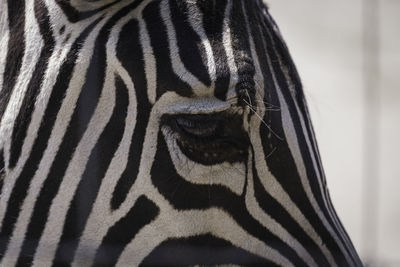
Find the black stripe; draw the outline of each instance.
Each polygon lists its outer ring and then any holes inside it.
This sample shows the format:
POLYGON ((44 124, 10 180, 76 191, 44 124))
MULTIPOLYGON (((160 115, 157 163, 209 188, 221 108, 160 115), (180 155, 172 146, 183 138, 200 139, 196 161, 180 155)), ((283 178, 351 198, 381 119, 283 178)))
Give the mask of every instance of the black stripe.
POLYGON ((139 266, 188 266, 201 265, 212 266, 226 264, 233 264, 243 266, 277 266, 277 265, 249 252, 235 246, 228 241, 215 237, 210 234, 206 234, 187 238, 179 238, 169 239, 163 242, 152 251, 142 262, 139 266))
MULTIPOLYGON (((337 244, 323 224, 307 197, 303 187, 300 181, 299 175, 290 151, 286 142, 281 142, 277 141, 276 145, 277 149, 274 157, 270 157, 267 161, 271 172, 274 176, 279 178, 278 181, 300 209, 324 242, 334 257, 338 265, 346 264, 345 258, 337 244), (278 161, 278 155, 283 159, 278 161), (290 161, 292 166, 289 165, 290 161)), ((271 29, 265 27, 263 36, 267 38, 266 42, 271 45, 266 50, 272 64, 273 69, 282 93, 288 106, 290 115, 293 122, 306 170, 308 179, 314 196, 316 197, 317 203, 322 203, 321 194, 316 176, 305 140, 297 111, 290 92, 288 86, 286 79, 282 71, 278 55, 282 56, 276 49, 276 40, 271 39, 271 29)), ((260 135, 265 136, 269 133, 265 125, 262 125, 260 135)), ((271 122, 274 129, 282 127, 282 121, 271 122)), ((268 146, 267 139, 262 139, 264 149, 268 146)), ((296 84, 296 90, 301 90, 301 84, 296 84)), ((278 99, 277 93, 273 93, 277 101, 271 101, 278 103, 278 99)))
POLYGON ((36 65, 30 81, 15 123, 12 135, 11 149, 9 167, 10 168, 14 167, 20 155, 23 143, 26 136, 28 127, 30 123, 32 115, 35 105, 37 96, 40 91, 40 87, 42 83, 47 66, 48 60, 53 52, 55 43, 50 25, 48 11, 43 1, 35 0, 34 8, 36 20, 39 26, 40 33, 44 41, 44 45, 41 51, 39 59, 36 65))
MULTIPOLYGON (((300 78, 294 63, 292 59, 287 46, 285 42, 281 38, 274 30, 270 28, 271 32, 273 35, 274 42, 278 44, 278 46, 275 46, 280 55, 287 66, 289 71, 288 72, 290 79, 296 87, 295 89, 296 93, 295 98, 305 122, 306 127, 303 129, 306 130, 309 137, 310 138, 311 148, 315 156, 317 166, 317 170, 322 180, 321 182, 326 182, 324 179, 324 174, 323 170, 319 156, 318 145, 313 139, 314 134, 313 127, 309 118, 308 114, 309 114, 306 101, 302 87, 300 78)), ((278 30, 278 26, 274 22, 273 18, 269 15, 269 19, 278 30)), ((328 213, 326 216, 330 217, 328 213)), ((268 22, 265 20, 266 24, 268 22)), ((323 185, 326 186, 326 183, 323 185)))
MULTIPOLYGON (((103 81, 99 81, 94 77, 104 77, 105 63, 103 59, 105 55, 101 51, 100 44, 96 42, 95 50, 87 74, 87 79, 83 87, 79 97, 71 120, 50 170, 41 190, 35 206, 30 226, 31 233, 40 237, 44 229, 49 211, 53 200, 57 193, 68 166, 76 147, 84 134, 97 104, 103 85, 103 81)), ((37 248, 32 248, 34 252, 37 248)))
MULTIPOLYGON (((35 206, 34 213, 32 219, 32 235, 40 237, 43 232, 52 201, 56 195, 70 161, 75 149, 85 132, 97 105, 103 88, 106 68, 106 46, 110 31, 117 21, 137 6, 135 2, 116 13, 104 26, 101 30, 96 40, 93 53, 89 67, 86 74, 86 79, 80 94, 74 111, 71 120, 57 154, 50 169, 49 173, 42 188, 35 206)), ((90 30, 96 25, 100 18, 90 26, 90 30)), ((36 247, 29 249, 35 251, 36 247)), ((53 104, 50 102, 49 107, 53 104)))
MULTIPOLYGON (((82 44, 99 20, 97 20, 88 27, 84 31, 73 44, 67 56, 67 61, 62 65, 56 82, 49 99, 49 104, 46 108, 38 133, 38 136, 35 142, 30 155, 14 187, 9 203, 4 223, 8 227, 3 227, 1 236, 5 238, 11 235, 11 232, 23 200, 26 196, 29 184, 36 170, 45 150, 58 113, 70 81, 72 77, 73 70, 82 44)), ((43 228, 46 221, 46 213, 42 213, 50 203, 47 197, 48 193, 52 192, 51 184, 45 195, 41 193, 36 203, 31 222, 34 225, 28 227, 28 232, 32 234, 26 237, 30 245, 24 245, 30 251, 35 250, 43 228), (36 231, 29 230, 33 227, 36 231)), ((22 264, 25 262, 31 262, 33 254, 25 255, 28 259, 22 259, 22 264)))
POLYGON ((17 1, 13 0, 7 0, 8 16, 9 38, 7 46, 7 54, 3 76, 3 82, 2 89, 0 92, 0 121, 4 114, 6 108, 8 104, 16 82, 17 78, 19 75, 23 57, 25 53, 25 38, 24 34, 25 18, 25 0, 21 0, 17 1))
MULTIPOLYGON (((350 257, 355 251, 353 244, 346 241, 350 239, 336 214, 336 212, 331 203, 329 194, 320 157, 317 143, 313 141, 314 132, 312 124, 310 119, 308 115, 309 114, 307 104, 302 89, 301 93, 297 95, 297 100, 301 111, 304 117, 304 121, 306 126, 307 133, 310 139, 311 147, 315 156, 316 160, 317 168, 321 178, 321 183, 324 188, 322 192, 325 196, 327 201, 328 206, 323 205, 321 208, 327 218, 332 226, 336 225, 333 219, 330 215, 328 209, 330 208, 333 214, 336 218, 339 225, 338 225, 343 231, 344 235, 346 235, 347 239, 340 233, 338 228, 334 227, 333 228, 342 242, 346 244, 345 249, 349 253, 350 257)), ((288 48, 279 35, 275 34, 274 37, 277 41, 282 44, 279 48, 290 66, 289 75, 292 81, 296 84, 301 84, 300 78, 294 63, 291 58, 288 48)), ((354 259, 351 256, 353 264, 358 265, 362 265, 359 258, 354 259)), ((272 17, 268 13, 269 19, 276 28, 278 27, 272 17)))
POLYGON ((188 20, 187 9, 185 5, 175 0, 169 0, 171 17, 176 33, 177 43, 179 50, 179 55, 183 63, 188 71, 189 71, 207 86, 211 86, 211 81, 208 73, 207 62, 207 55, 199 36, 195 33, 188 20))
POLYGON ((117 209, 125 199, 131 187, 136 180, 138 174, 143 145, 146 133, 146 130, 150 114, 151 106, 148 100, 147 89, 147 83, 144 71, 144 62, 143 53, 139 38, 139 25, 136 20, 132 20, 124 26, 121 31, 120 38, 117 45, 117 56, 120 60, 132 79, 135 87, 135 92, 137 101, 136 116, 136 123, 133 135, 131 141, 127 165, 116 186, 111 202, 112 209, 117 209))
POLYGON ((4 183, 5 175, 6 175, 5 168, 4 153, 2 149, 0 151, 0 196, 2 193, 2 191, 4 183))
POLYGON ((140 196, 133 207, 126 216, 119 220, 114 226, 110 228, 107 234, 102 241, 102 242, 96 253, 94 262, 94 266, 113 266, 115 265, 123 250, 142 228, 156 218, 159 213, 159 208, 145 196, 140 196))
MULTIPOLYGON (((288 73, 290 78, 296 86, 297 85, 295 98, 301 113, 303 115, 305 127, 303 130, 305 130, 309 138, 312 152, 315 157, 316 166, 317 170, 315 170, 321 178, 320 182, 323 188, 321 192, 317 178, 315 179, 316 183, 312 188, 313 192, 320 192, 320 194, 316 194, 317 198, 317 202, 323 204, 320 206, 322 211, 341 241, 345 244, 349 244, 351 246, 345 246, 346 251, 351 255, 353 253, 349 250, 355 250, 352 244, 345 241, 345 237, 340 233, 339 229, 335 226, 336 224, 333 218, 332 218, 328 209, 330 209, 333 215, 336 216, 338 223, 346 236, 346 233, 339 220, 334 209, 331 204, 323 169, 321 162, 317 143, 313 140, 314 132, 313 127, 308 115, 309 114, 305 97, 301 85, 301 81, 293 61, 292 60, 288 49, 285 43, 279 35, 275 31, 271 29, 274 41, 279 45, 276 48, 287 65, 289 71, 288 73), (325 196, 327 202, 326 206, 323 201, 323 196, 325 196)), ((278 27, 272 17, 268 15, 268 21, 266 18, 265 23, 271 27, 268 22, 269 20, 277 29, 278 27)), ((307 153, 312 153, 307 149, 306 147, 307 153)), ((304 154, 303 150, 301 154, 304 154)), ((309 155, 311 159, 311 154, 309 154, 309 155)))
POLYGON ((150 3, 143 11, 143 17, 146 23, 150 38, 150 42, 153 49, 154 55, 156 62, 157 84, 157 99, 166 92, 173 91, 180 95, 188 97, 192 96, 192 91, 189 85, 183 81, 178 77, 179 73, 175 74, 172 68, 172 64, 170 54, 170 49, 168 39, 167 31, 163 21, 160 15, 160 1, 158 0, 150 3))
POLYGON ((203 210, 212 207, 219 207, 227 211, 237 223, 251 235, 261 240, 266 244, 275 249, 281 254, 293 263, 306 264, 298 256, 294 250, 273 234, 256 220, 249 213, 245 204, 245 196, 240 197, 231 192, 228 188, 220 185, 200 185, 189 183, 177 174, 172 162, 163 136, 160 131, 158 139, 157 150, 151 172, 151 178, 153 183, 161 194, 169 201, 174 208, 179 210, 198 209, 203 210))
MULTIPOLYGON (((265 24, 264 32, 265 36, 269 36, 270 38, 271 45, 274 44, 274 49, 276 54, 278 54, 283 61, 289 72, 289 75, 295 87, 295 100, 298 105, 303 117, 306 124, 306 128, 305 129, 311 139, 311 133, 309 130, 312 126, 308 124, 308 116, 305 110, 305 99, 302 88, 300 79, 298 76, 296 69, 285 44, 275 32, 271 27, 268 20, 264 17, 263 19, 265 24)), ((323 204, 322 193, 319 187, 316 176, 309 182, 315 181, 312 185, 312 189, 314 194, 317 198, 317 202, 323 204)), ((307 162, 312 163, 311 154, 306 143, 304 143, 304 146, 300 146, 302 151, 301 152, 304 158, 304 153, 307 153, 307 162)), ((304 138, 303 130, 300 123, 300 118, 298 114, 293 101, 293 106, 288 103, 288 105, 293 107, 293 113, 296 113, 296 117, 298 121, 299 125, 300 126, 295 128, 302 130, 298 133, 304 138)), ((326 208, 324 204, 321 208, 328 220, 332 224, 333 222, 326 208)), ((316 175, 315 170, 323 177, 321 166, 317 165, 317 171, 313 167, 312 170, 313 174, 316 175)), ((312 148, 314 153, 317 158, 319 155, 318 151, 315 150, 316 146, 310 138, 312 148)), ((283 82, 283 80, 287 80, 285 76, 281 77, 281 84, 284 85, 283 88, 288 88, 287 82, 283 82)), ((277 68, 280 74, 283 71, 279 68, 277 68)), ((278 60, 277 56, 275 60, 278 60)), ((282 93, 286 93, 283 90, 282 93)), ((324 183, 323 186, 327 186, 324 183)), ((318 161, 318 158, 315 159, 318 161)))
MULTIPOLYGON (((66 218, 63 231, 55 257, 56 262, 60 259, 66 262, 72 262, 75 251, 78 245, 79 238, 83 232, 88 218, 92 209, 92 206, 97 196, 102 180, 117 149, 123 134, 125 126, 125 121, 129 100, 128 90, 122 80, 117 75, 116 80, 116 100, 112 115, 100 137, 96 145, 92 151, 86 168, 70 206, 66 218)), ((63 266, 58 263, 57 266, 63 266)))
MULTIPOLYGON (((254 170, 255 182, 255 193, 260 206, 287 230, 294 237, 308 250, 318 265, 324 266, 328 265, 327 260, 322 254, 319 248, 305 233, 281 205, 265 191, 259 180, 258 174, 254 170)), ((251 27, 251 35, 254 41, 255 49, 264 79, 264 101, 268 103, 265 107, 268 108, 272 104, 275 108, 279 107, 279 101, 275 91, 270 89, 275 87, 273 80, 272 81, 273 74, 268 64, 268 60, 262 38, 263 34, 260 30, 260 21, 257 21, 257 15, 253 13, 256 10, 251 7, 247 9, 247 16, 254 27, 251 27)), ((260 132, 263 142, 264 155, 269 156, 266 160, 268 166, 273 165, 286 169, 288 165, 290 170, 295 170, 293 159, 285 155, 291 155, 286 143, 281 141, 263 124, 260 132)), ((264 117, 264 121, 273 129, 275 133, 282 137, 284 136, 283 129, 281 126, 282 120, 280 111, 276 110, 266 109, 264 117)), ((299 174, 287 172, 279 174, 284 175, 283 179, 295 178, 299 174)), ((291 188, 303 188, 297 179, 291 188)), ((300 196, 306 193, 300 191, 300 196)), ((282 176, 275 176, 280 180, 282 176)), ((293 189, 291 193, 295 193, 293 189)))
POLYGON ((33 147, 30 155, 21 173, 16 182, 10 197, 2 227, 0 234, 0 257, 4 256, 5 251, 10 237, 20 210, 20 208, 27 193, 31 179, 43 155, 45 149, 60 106, 72 74, 73 67, 75 63, 77 52, 80 48, 81 41, 87 36, 88 32, 85 32, 74 44, 70 52, 67 57, 70 60, 64 63, 54 88, 58 89, 52 91, 49 102, 50 104, 46 109, 44 117, 39 130, 37 139, 33 147))
MULTIPOLYGON (((278 201, 271 196, 264 188, 262 184, 258 175, 258 172, 255 166, 255 161, 252 162, 253 166, 254 188, 254 193, 257 201, 261 208, 285 229, 308 251, 319 267, 320 266, 330 266, 327 260, 318 246, 305 232, 301 227, 290 215, 281 205, 278 201)), ((253 157, 254 159, 254 152, 253 157)))
POLYGON ((243 12, 242 3, 241 1, 232 3, 232 10, 230 18, 231 24, 232 45, 235 62, 239 78, 238 82, 236 86, 236 91, 239 97, 239 103, 243 105, 250 105, 253 107, 258 105, 254 103, 255 97, 255 84, 254 80, 255 70, 249 43, 249 35, 246 23, 245 15, 243 12))
POLYGON ((55 0, 55 1, 62 9, 64 13, 67 17, 69 21, 74 23, 88 18, 110 7, 116 3, 120 1, 121 0, 116 0, 113 2, 106 5, 93 10, 81 12, 76 9, 72 6, 71 6, 69 2, 65 0, 55 0))
POLYGON ((227 0, 220 0, 216 1, 197 1, 197 4, 202 14, 204 14, 203 19, 203 24, 208 40, 210 41, 214 56, 216 70, 216 74, 215 89, 214 95, 221 100, 225 100, 226 94, 229 88, 230 76, 230 70, 228 65, 226 52, 223 43, 223 21, 225 17, 225 11, 227 3, 227 0))

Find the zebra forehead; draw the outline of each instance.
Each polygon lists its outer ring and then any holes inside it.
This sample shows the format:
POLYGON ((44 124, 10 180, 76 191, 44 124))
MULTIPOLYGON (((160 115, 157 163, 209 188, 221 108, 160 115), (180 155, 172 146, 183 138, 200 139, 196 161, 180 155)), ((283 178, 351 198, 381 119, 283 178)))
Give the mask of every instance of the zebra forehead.
POLYGON ((174 91, 181 95, 188 96, 192 95, 203 96, 213 95, 222 100, 227 98, 228 91, 240 82, 242 86, 242 92, 253 91, 254 84, 253 79, 255 73, 248 40, 250 36, 247 32, 246 24, 234 23, 231 18, 237 18, 244 19, 244 14, 233 14, 243 11, 239 1, 210 1, 164 0, 162 1, 143 1, 143 5, 138 7, 141 11, 133 13, 126 19, 121 19, 122 23, 121 29, 118 33, 118 43, 117 56, 125 66, 141 64, 137 59, 145 61, 142 67, 146 69, 147 75, 154 71, 163 85, 157 94, 158 96, 167 91, 174 91), (165 74, 170 67, 173 71, 172 75, 165 74), (156 63, 151 69, 147 63, 156 63), (135 46, 139 49, 130 49, 135 46), (174 79, 176 75, 180 79, 174 79))

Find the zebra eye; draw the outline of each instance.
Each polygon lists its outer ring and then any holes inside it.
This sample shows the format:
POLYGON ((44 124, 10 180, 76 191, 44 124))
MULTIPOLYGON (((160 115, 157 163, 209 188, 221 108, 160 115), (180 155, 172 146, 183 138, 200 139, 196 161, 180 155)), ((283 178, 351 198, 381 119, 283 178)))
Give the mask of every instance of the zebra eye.
POLYGON ((189 118, 181 117, 177 117, 176 122, 178 126, 180 129, 188 134, 199 137, 210 137, 214 135, 215 135, 219 123, 218 121, 206 120, 193 120, 189 118))
POLYGON ((184 115, 172 115, 164 118, 164 122, 172 131, 176 132, 177 139, 176 141, 181 151, 189 158, 204 165, 212 165, 227 162, 231 163, 246 160, 249 143, 247 134, 243 129, 243 121, 241 117, 222 114, 210 114, 200 115, 186 114, 184 115))

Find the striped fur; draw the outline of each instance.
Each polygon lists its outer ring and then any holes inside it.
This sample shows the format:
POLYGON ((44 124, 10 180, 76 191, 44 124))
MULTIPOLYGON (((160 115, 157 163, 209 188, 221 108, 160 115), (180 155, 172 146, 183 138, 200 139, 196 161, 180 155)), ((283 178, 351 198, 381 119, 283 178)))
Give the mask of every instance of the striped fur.
POLYGON ((3 0, 0 4, 0 248, 1 266, 108 266, 225 264, 275 266, 361 266, 361 262, 332 206, 299 77, 278 29, 261 0, 3 0), (201 163, 192 157, 210 160, 208 153, 202 155, 186 153, 180 142, 180 133, 172 129, 165 118, 176 118, 183 114, 220 119, 225 124, 240 122, 234 133, 250 141, 243 161, 235 159, 233 155, 220 154, 229 161, 211 162, 221 156, 213 155, 209 164, 201 163))

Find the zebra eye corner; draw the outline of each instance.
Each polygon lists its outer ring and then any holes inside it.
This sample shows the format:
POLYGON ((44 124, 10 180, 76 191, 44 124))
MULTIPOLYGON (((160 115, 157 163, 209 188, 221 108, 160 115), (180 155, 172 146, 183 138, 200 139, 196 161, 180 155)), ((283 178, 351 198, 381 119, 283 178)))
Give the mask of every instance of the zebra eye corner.
POLYGON ((249 141, 247 133, 243 130, 242 123, 243 119, 239 116, 227 116, 224 114, 182 114, 178 115, 169 115, 163 119, 165 125, 169 127, 175 134, 178 147, 187 157, 196 162, 206 165, 213 165, 225 162, 233 163, 236 162, 244 162, 247 158, 247 153, 249 145, 249 141))

